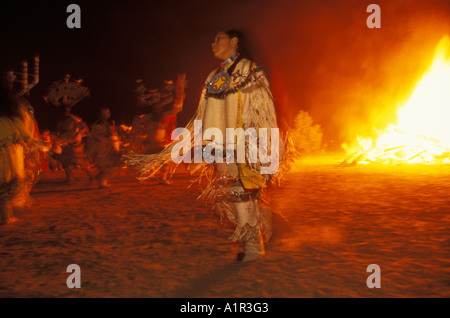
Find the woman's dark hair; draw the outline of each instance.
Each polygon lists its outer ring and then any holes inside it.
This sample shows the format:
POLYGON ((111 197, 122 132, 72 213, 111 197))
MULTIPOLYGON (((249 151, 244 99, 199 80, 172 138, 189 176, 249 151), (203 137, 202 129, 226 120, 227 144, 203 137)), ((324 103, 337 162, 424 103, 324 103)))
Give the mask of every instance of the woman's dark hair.
POLYGON ((19 101, 13 93, 8 87, 6 79, 2 76, 0 83, 0 117, 6 117, 11 118, 16 117, 20 117, 19 106, 19 101))
POLYGON ((233 29, 224 32, 231 38, 231 39, 236 37, 238 40, 238 47, 237 52, 239 52, 242 57, 247 59, 252 60, 252 57, 248 50, 248 44, 244 35, 241 31, 233 29))

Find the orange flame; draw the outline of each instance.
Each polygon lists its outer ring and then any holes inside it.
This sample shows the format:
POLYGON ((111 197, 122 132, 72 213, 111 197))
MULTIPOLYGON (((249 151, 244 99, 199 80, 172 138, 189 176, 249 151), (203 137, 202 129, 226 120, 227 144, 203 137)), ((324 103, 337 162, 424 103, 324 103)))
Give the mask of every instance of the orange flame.
POLYGON ((351 163, 450 163, 450 39, 447 35, 439 43, 436 49, 432 64, 417 84, 409 100, 399 109, 396 122, 391 124, 375 138, 367 138, 358 136, 355 148, 342 145, 347 152, 347 157, 344 162, 351 163))

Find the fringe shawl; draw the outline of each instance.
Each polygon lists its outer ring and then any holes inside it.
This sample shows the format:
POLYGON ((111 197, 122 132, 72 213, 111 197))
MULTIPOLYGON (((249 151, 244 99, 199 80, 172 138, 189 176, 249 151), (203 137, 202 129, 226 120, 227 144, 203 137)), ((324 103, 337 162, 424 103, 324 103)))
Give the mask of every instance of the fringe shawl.
MULTIPOLYGON (((257 64, 246 59, 242 59, 236 70, 243 74, 240 81, 232 85, 227 89, 236 92, 240 90, 242 98, 242 121, 244 130, 251 127, 255 127, 259 133, 258 128, 267 128, 268 135, 270 136, 270 128, 278 128, 273 96, 270 90, 268 81, 263 71, 257 64)), ((184 138, 181 140, 175 140, 168 144, 161 152, 153 154, 140 154, 132 152, 124 155, 127 165, 135 167, 138 172, 138 179, 142 181, 153 177, 163 166, 170 165, 170 177, 172 177, 178 165, 173 162, 171 154, 176 144, 178 149, 183 148, 191 149, 194 144, 194 120, 203 120, 207 102, 207 98, 216 98, 210 94, 207 90, 207 84, 215 73, 215 70, 209 75, 202 92, 199 105, 193 117, 184 128, 190 132, 190 138, 184 138)), ((279 164, 278 171, 273 175, 267 175, 267 181, 271 181, 280 180, 285 171, 282 164, 288 142, 287 137, 280 135, 279 144, 278 160, 279 164)), ((246 140, 246 160, 251 169, 260 173, 261 164, 259 159, 257 163, 249 163, 248 156, 249 150, 259 146, 250 144, 246 140)), ((201 171, 200 177, 210 174, 204 170, 211 167, 203 162, 204 167, 195 167, 192 172, 201 171)), ((266 147, 270 149, 270 139, 266 147)), ((262 152, 267 153, 265 147, 263 147, 262 152)), ((217 98, 226 98, 223 94, 217 98)))

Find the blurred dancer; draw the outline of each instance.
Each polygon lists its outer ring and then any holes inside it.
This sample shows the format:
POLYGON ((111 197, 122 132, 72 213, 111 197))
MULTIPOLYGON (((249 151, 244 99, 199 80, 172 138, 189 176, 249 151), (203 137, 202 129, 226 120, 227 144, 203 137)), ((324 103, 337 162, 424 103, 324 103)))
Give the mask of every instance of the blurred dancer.
POLYGON ((109 107, 103 107, 100 112, 99 119, 91 126, 90 137, 87 147, 87 153, 91 157, 98 168, 99 171, 96 177, 100 182, 100 188, 106 188, 110 187, 108 180, 111 174, 112 168, 119 165, 120 155, 117 148, 115 146, 113 138, 117 135, 114 123, 110 121, 111 114, 109 107))
POLYGON ((85 122, 79 117, 72 114, 70 106, 65 106, 63 118, 58 122, 57 129, 58 142, 61 147, 61 153, 54 156, 61 162, 61 165, 66 174, 66 181, 70 184, 73 180, 73 173, 72 169, 75 167, 79 167, 86 173, 90 180, 94 180, 89 170, 89 163, 85 151, 85 143, 83 139, 89 135, 89 129, 85 122))
MULTIPOLYGON (((176 127, 177 115, 182 109, 185 96, 185 74, 178 74, 176 84, 170 80, 164 80, 163 85, 161 89, 148 91, 140 80, 136 91, 138 95, 138 104, 142 107, 150 107, 152 111, 148 114, 142 115, 136 117, 133 123, 133 127, 135 138, 140 145, 138 152, 146 154, 152 154, 160 152, 163 149, 172 141, 171 136, 172 132, 176 127)), ((162 183, 171 184, 169 177, 169 165, 166 165, 159 170, 158 178, 162 183)))
POLYGON ((52 157, 54 155, 55 151, 59 153, 60 153, 60 147, 59 150, 58 150, 54 148, 58 146, 57 145, 54 141, 54 136, 49 132, 51 131, 47 129, 42 131, 40 135, 40 137, 45 146, 49 151, 43 158, 43 170, 44 172, 48 170, 49 169, 52 171, 57 171, 58 169, 59 162, 52 157))
POLYGON ((0 90, 0 224, 6 224, 14 222, 16 219, 13 215, 13 206, 18 206, 23 207, 26 203, 30 188, 34 181, 34 176, 28 176, 29 173, 34 174, 38 168, 34 164, 39 162, 39 140, 33 138, 32 130, 35 126, 29 111, 29 105, 24 98, 13 93, 2 78, 0 90), (30 163, 26 162, 27 156, 30 163))
POLYGON ((137 116, 133 120, 133 125, 132 134, 137 135, 141 135, 141 145, 136 151, 147 154, 159 152, 172 140, 171 137, 172 130, 176 128, 176 123, 177 115, 182 109, 185 96, 184 92, 185 84, 185 74, 178 74, 176 85, 172 80, 164 80, 161 90, 147 90, 141 79, 137 81, 138 85, 136 90, 137 98, 137 102, 139 106, 150 110, 149 113, 137 116))
POLYGON ((62 118, 57 123, 56 136, 53 140, 52 152, 54 153, 53 157, 60 162, 66 174, 66 179, 68 183, 73 182, 73 168, 79 167, 87 174, 90 180, 94 180, 88 170, 90 165, 85 154, 85 138, 89 136, 89 130, 87 124, 79 117, 72 114, 72 108, 79 102, 90 95, 89 89, 83 85, 83 79, 72 81, 70 74, 66 74, 64 78, 51 84, 47 90, 43 97, 46 102, 54 105, 63 112, 62 118))
POLYGON ((40 137, 38 125, 34 116, 34 109, 30 104, 27 99, 23 97, 19 97, 19 110, 24 126, 34 143, 25 148, 24 157, 24 170, 25 176, 24 180, 21 184, 18 195, 13 200, 13 206, 20 207, 31 206, 33 202, 29 194, 32 188, 38 180, 38 176, 43 170, 43 159, 46 155, 46 151, 50 150, 45 145, 40 137))

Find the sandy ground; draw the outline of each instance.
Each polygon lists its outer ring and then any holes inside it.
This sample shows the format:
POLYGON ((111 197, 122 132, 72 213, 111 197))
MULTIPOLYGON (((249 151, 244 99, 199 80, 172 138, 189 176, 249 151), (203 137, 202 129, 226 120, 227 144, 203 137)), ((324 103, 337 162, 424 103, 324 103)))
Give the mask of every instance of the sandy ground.
POLYGON ((282 185, 269 191, 273 207, 283 215, 274 215, 274 237, 266 247, 267 255, 254 263, 237 263, 234 257, 241 247, 226 240, 233 230, 219 223, 215 213, 195 200, 200 191, 198 186, 187 189, 191 177, 181 169, 173 186, 162 185, 155 182, 139 183, 130 169, 115 170, 111 189, 99 189, 79 170, 75 184, 65 185, 63 173, 46 172, 31 193, 36 205, 28 209, 17 212, 18 222, 0 228, 0 297, 276 297, 450 297, 450 166, 423 166, 389 167, 369 166, 341 167, 335 164, 313 164, 305 162, 289 175, 282 185), (68 264, 78 264, 81 269, 81 289, 69 289, 66 285, 68 264), (381 289, 369 289, 366 285, 368 264, 378 264, 381 269, 381 289))

